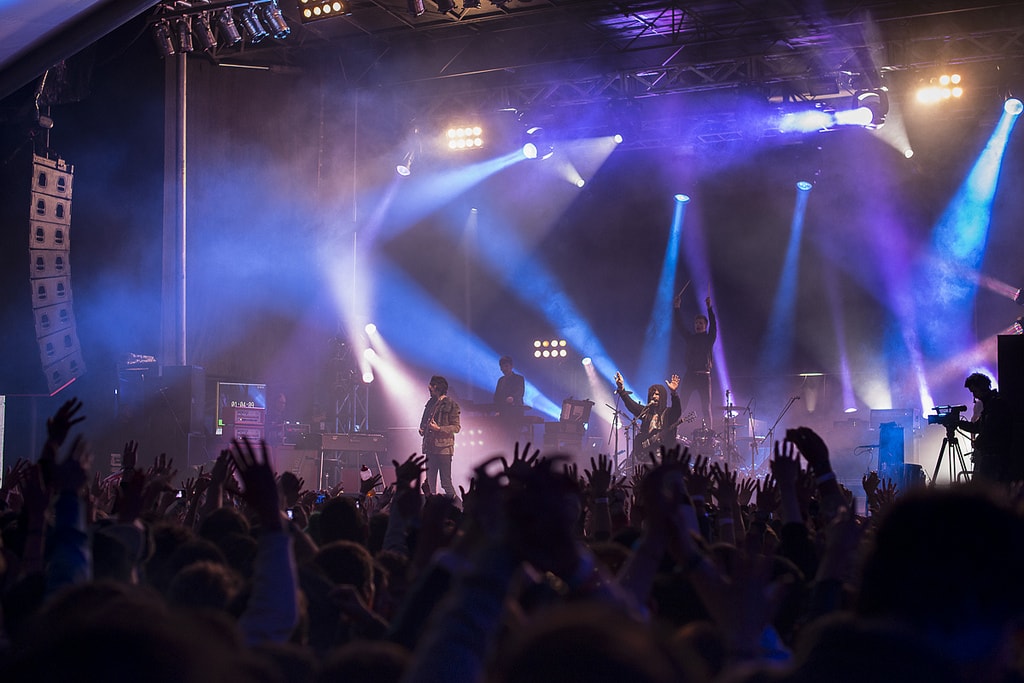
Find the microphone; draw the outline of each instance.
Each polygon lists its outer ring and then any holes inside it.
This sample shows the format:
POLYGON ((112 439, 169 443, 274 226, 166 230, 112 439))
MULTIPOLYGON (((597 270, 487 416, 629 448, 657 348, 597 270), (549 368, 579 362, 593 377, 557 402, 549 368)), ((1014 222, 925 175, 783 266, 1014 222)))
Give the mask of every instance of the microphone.
POLYGON ((791 400, 795 401, 796 400, 800 400, 800 396, 793 396, 795 397, 791 397, 791 400))

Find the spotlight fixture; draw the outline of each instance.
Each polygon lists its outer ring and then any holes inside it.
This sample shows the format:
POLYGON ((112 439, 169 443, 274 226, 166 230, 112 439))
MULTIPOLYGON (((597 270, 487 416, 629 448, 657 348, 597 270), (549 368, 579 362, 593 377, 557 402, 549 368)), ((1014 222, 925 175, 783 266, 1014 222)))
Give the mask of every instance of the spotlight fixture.
POLYGON ((235 22, 234 17, 229 7, 221 11, 218 15, 216 21, 220 31, 222 40, 229 46, 234 46, 242 41, 242 36, 235 22))
POLYGON ((351 2, 348 0, 299 0, 299 7, 301 11, 301 22, 306 23, 318 20, 330 18, 336 16, 351 15, 351 2))
POLYGON ((449 150, 456 151, 471 149, 478 149, 484 146, 483 129, 478 125, 460 126, 449 128, 446 134, 449 150))
POLYGON ((425 8, 423 0, 407 0, 407 5, 409 13, 415 17, 419 17, 425 13, 425 8))
POLYGON ((536 340, 533 342, 534 348, 534 358, 548 358, 553 359, 562 358, 566 358, 568 354, 567 348, 567 341, 563 339, 555 339, 551 340, 536 340))
POLYGON ((174 24, 175 33, 177 34, 178 46, 179 52, 184 53, 191 53, 193 49, 191 19, 187 16, 182 16, 177 19, 174 24))
POLYGON ((916 94, 916 99, 923 104, 933 104, 959 98, 963 96, 962 78, 960 74, 954 73, 952 74, 943 74, 937 78, 933 78, 919 88, 916 94))
POLYGON ((1019 288, 1016 292, 1013 298, 1014 302, 1021 306, 1024 306, 1024 295, 1021 293, 1024 292, 1024 288, 1019 288))
POLYGON ((857 111, 866 109, 870 114, 870 119, 867 123, 863 124, 865 128, 876 129, 881 127, 884 123, 889 110, 888 94, 885 88, 881 88, 874 90, 857 92, 854 97, 854 110, 857 111))
POLYGON ((1004 102, 1004 111, 1011 116, 1017 116, 1024 112, 1024 103, 1018 98, 1011 97, 1004 102))
POLYGON ((161 57, 168 57, 176 54, 177 50, 172 35, 170 26, 166 20, 162 20, 153 26, 153 37, 161 57))
POLYGON ((257 44, 267 37, 268 33, 259 20, 254 5, 250 5, 242 10, 240 18, 243 28, 248 36, 251 44, 257 44))
POLYGON ((414 157, 414 153, 410 151, 410 152, 406 154, 402 162, 395 167, 398 174, 404 177, 411 175, 411 168, 414 157))
POLYGON ((802 192, 809 192, 813 187, 811 183, 807 181, 801 180, 796 183, 796 189, 802 192))
POLYGON ((544 132, 541 127, 535 126, 527 129, 526 134, 527 142, 523 145, 522 150, 523 155, 528 159, 548 159, 554 154, 554 150, 550 143, 546 142, 544 132))
POLYGON ((270 33, 274 38, 279 40, 285 38, 290 34, 291 30, 285 20, 276 0, 271 1, 261 6, 264 22, 269 29, 270 33))
POLYGON ((1024 316, 1019 316, 1014 322, 1011 326, 1010 330, 1012 334, 1017 335, 1024 334, 1024 316))
POLYGON ((202 12, 193 19, 193 32, 200 47, 204 52, 208 52, 216 47, 217 42, 211 27, 208 13, 202 12))

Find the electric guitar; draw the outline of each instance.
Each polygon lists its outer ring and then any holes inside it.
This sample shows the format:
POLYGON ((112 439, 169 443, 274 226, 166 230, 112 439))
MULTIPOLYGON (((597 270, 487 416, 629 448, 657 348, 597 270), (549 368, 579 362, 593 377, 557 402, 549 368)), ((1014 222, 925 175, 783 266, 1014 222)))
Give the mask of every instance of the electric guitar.
POLYGON ((646 451, 654 444, 660 441, 662 436, 674 429, 679 425, 683 423, 691 423, 695 421, 697 417, 695 411, 691 412, 665 427, 652 433, 646 438, 641 441, 640 446, 640 451, 646 451))

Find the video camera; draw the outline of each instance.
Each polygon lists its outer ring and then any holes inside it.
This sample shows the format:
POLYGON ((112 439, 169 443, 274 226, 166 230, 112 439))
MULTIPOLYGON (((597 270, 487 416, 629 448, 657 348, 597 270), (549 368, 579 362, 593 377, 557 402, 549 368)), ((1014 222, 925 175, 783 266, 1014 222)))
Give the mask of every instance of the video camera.
POLYGON ((928 424, 938 424, 942 425, 948 429, 955 429, 959 424, 961 416, 967 409, 967 405, 945 405, 934 407, 935 415, 928 415, 928 424))

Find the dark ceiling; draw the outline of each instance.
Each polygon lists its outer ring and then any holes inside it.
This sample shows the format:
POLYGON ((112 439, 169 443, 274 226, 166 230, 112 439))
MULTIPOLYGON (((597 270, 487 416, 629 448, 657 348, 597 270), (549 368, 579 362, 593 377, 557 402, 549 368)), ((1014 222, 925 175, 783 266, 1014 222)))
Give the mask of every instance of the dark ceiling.
MULTIPOLYGON (((442 14, 433 0, 423 0, 426 11, 418 18, 408 11, 408 0, 353 0, 351 14, 301 25, 295 0, 279 0, 293 30, 289 38, 215 51, 209 58, 217 62, 306 69, 317 67, 340 72, 352 87, 399 86, 429 101, 477 90, 476 98, 500 98, 511 104, 562 104, 744 87, 761 87, 770 98, 808 97, 808 82, 838 77, 840 87, 858 86, 849 79, 879 73, 892 81, 945 65, 976 68, 985 78, 984 88, 1019 88, 1024 42, 1024 1, 985 2, 980 0, 890 1, 692 0, 688 1, 512 0, 500 4, 481 0, 481 7, 465 9, 459 0, 452 11, 442 14)), ((36 78, 48 67, 71 56, 87 40, 95 40, 155 4, 151 1, 80 3, 91 7, 71 17, 59 17, 64 25, 46 26, 12 17, 24 30, 50 33, 29 53, 0 62, 0 97, 36 78)), ((168 13, 163 2, 148 11, 149 21, 168 13)), ((210 7, 242 4, 216 1, 210 7)))

